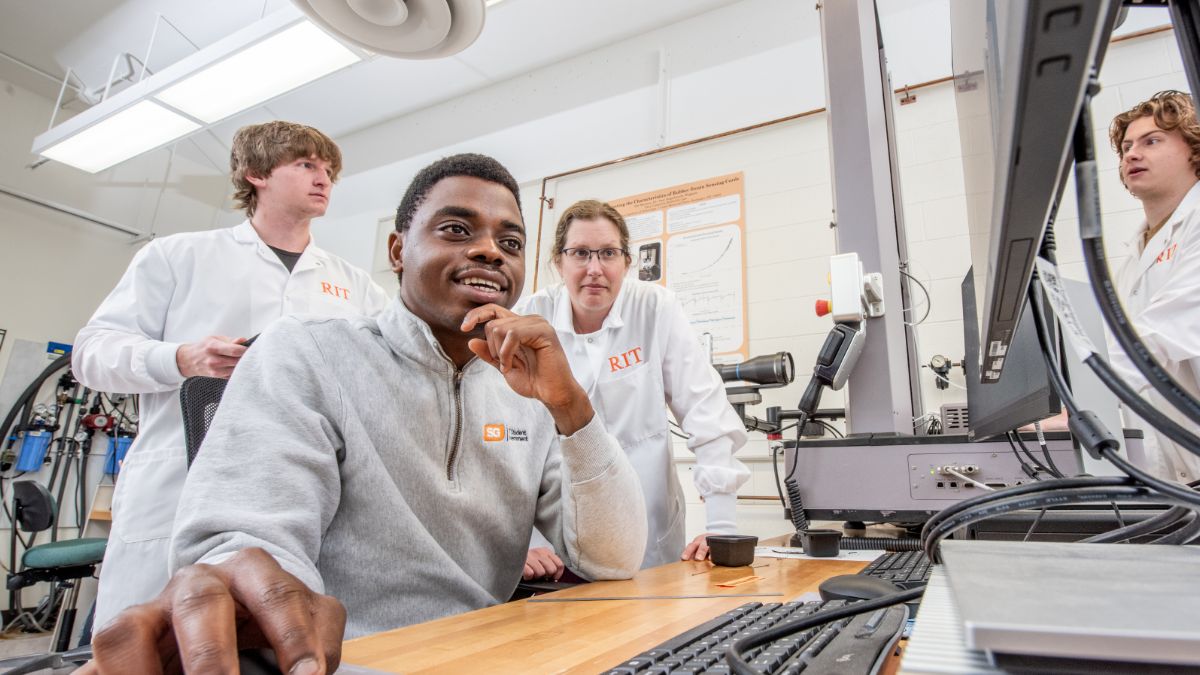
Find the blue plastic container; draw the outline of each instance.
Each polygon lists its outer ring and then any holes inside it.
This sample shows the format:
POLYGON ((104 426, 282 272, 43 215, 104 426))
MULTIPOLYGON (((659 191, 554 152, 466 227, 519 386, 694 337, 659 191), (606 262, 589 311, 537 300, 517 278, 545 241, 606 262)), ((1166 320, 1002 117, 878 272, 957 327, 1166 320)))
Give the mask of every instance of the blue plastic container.
POLYGON ((106 455, 104 473, 115 476, 119 473, 121 463, 124 459, 128 450, 135 437, 125 436, 120 437, 110 437, 106 455))
POLYGON ((26 431, 21 444, 16 469, 22 472, 35 472, 41 469, 44 463, 48 448, 53 436, 53 432, 46 430, 26 431))

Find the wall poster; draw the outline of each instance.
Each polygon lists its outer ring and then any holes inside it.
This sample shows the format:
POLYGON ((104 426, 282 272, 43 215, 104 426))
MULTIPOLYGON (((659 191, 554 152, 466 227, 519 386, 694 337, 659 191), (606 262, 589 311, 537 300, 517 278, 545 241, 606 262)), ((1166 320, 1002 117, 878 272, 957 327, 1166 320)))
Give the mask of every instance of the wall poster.
POLYGON ((744 175, 738 172, 612 200, 610 204, 624 216, 630 231, 631 277, 663 285, 675 292, 693 327, 705 344, 710 338, 714 361, 735 362, 749 357, 745 271, 745 236, 744 175))

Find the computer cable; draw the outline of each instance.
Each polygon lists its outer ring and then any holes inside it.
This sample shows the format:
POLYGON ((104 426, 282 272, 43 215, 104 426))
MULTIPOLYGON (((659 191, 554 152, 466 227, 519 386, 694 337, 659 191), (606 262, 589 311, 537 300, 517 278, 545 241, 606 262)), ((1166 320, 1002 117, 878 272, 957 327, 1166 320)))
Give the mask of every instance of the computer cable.
POLYGON ((1050 475, 1048 470, 1030 457, 1033 462, 1032 466, 1024 460, 1018 451, 1016 445, 1013 440, 1014 431, 1009 431, 1005 433, 1005 438, 1008 442, 1010 448, 1022 470, 1028 477, 1036 481, 1042 479, 1039 475, 1040 471, 1050 475))
POLYGON ((1003 491, 994 494, 1001 498, 944 520, 938 525, 923 532, 923 549, 929 559, 936 562, 940 560, 938 554, 940 541, 958 530, 980 521, 1016 511, 1071 505, 1092 504, 1117 500, 1129 502, 1177 502, 1178 500, 1158 494, 1147 486, 1130 485, 1121 487, 1092 486, 1067 489, 1043 490, 1038 494, 1004 496, 1003 491))
POLYGON ((1182 545, 1190 543, 1200 535, 1200 513, 1191 512, 1191 519, 1176 530, 1151 541, 1150 544, 1159 545, 1182 545))
POLYGON ((1118 376, 1109 364, 1097 355, 1093 354, 1083 360, 1097 376, 1121 401, 1127 407, 1150 425, 1181 446, 1194 454, 1200 455, 1200 436, 1196 435, 1151 405, 1118 376))
POLYGON ((1052 465, 1052 461, 1049 456, 1048 448, 1043 447, 1045 461, 1035 460, 1032 452, 1025 443, 1019 433, 1014 433, 1014 438, 1020 447, 1023 453, 1032 460, 1036 462, 1039 468, 1055 478, 1062 478, 1066 477, 1056 466, 1052 465))
MULTIPOLYGON (((1070 412, 1072 432, 1081 440, 1090 454, 1107 460, 1128 476, 1163 495, 1194 510, 1200 507, 1200 494, 1194 489, 1195 485, 1183 485, 1155 477, 1125 460, 1117 452, 1119 445, 1091 411, 1081 411, 1070 390, 1061 379, 1055 376, 1058 370, 1048 347, 1049 339, 1044 322, 1040 315, 1040 307, 1036 307, 1039 311, 1033 312, 1042 353, 1051 376, 1051 382, 1059 396, 1070 412)), ((1131 403, 1144 408, 1150 407, 1134 393, 1131 403)), ((1031 301, 1040 306, 1040 297, 1031 285, 1030 294, 1031 301)), ((1194 536, 1186 532, 1177 539, 1188 540, 1194 536)), ((1169 535, 1164 538, 1169 544, 1175 542, 1177 538, 1169 535)), ((1099 363, 1099 358, 1091 354, 1090 358, 1099 363)))
MULTIPOLYGON (((1166 495, 1171 495, 1188 503, 1200 506, 1200 494, 1190 487, 1157 478, 1126 461, 1116 451, 1120 448, 1119 443, 1103 425, 1093 412, 1080 409, 1071 392, 1064 382, 1048 347, 1049 341, 1045 323, 1040 315, 1040 311, 1034 311, 1033 315, 1043 357, 1051 376, 1051 384, 1069 411, 1069 422, 1072 432, 1076 437, 1094 457, 1106 459, 1127 475, 1134 478, 1166 495)), ((1031 285, 1030 300, 1040 305, 1040 297, 1031 285)))
MULTIPOLYGON (((1200 506, 1200 494, 1190 487, 1157 478, 1128 462, 1117 453, 1120 444, 1092 411, 1080 409, 1057 367, 1050 349, 1047 328, 1039 310, 1033 313, 1043 357, 1050 375, 1050 382, 1068 410, 1070 430, 1093 457, 1106 459, 1127 475, 1156 490, 1161 494, 1172 497, 1189 505, 1200 506)), ((1040 307, 1040 297, 1032 284, 1030 290, 1030 299, 1040 307)))
POLYGON ((1135 485, 1134 481, 1126 476, 1103 476, 1099 477, 1084 477, 1057 479, 1052 479, 1013 486, 995 492, 978 495, 953 504, 932 515, 926 522, 921 537, 925 539, 925 532, 937 526, 940 522, 957 514, 986 504, 990 501, 1018 495, 1024 495, 1069 488, 1097 486, 1121 487, 1135 485))
POLYGON ((932 561, 936 552, 928 543, 932 532, 939 527, 941 523, 962 513, 986 507, 992 502, 1017 497, 1054 492, 1067 489, 1091 487, 1107 487, 1118 488, 1135 486, 1135 481, 1125 476, 1103 476, 1056 479, 1027 483, 972 497, 947 507, 932 516, 926 521, 921 534, 923 549, 932 561))
POLYGON ((941 469, 964 482, 964 485, 969 484, 989 492, 995 492, 996 488, 987 485, 977 480, 971 478, 949 466, 945 466, 941 469))
POLYGON ((1035 518, 1022 540, 1023 542, 1028 541, 1046 514, 1048 509, 1047 507, 1043 507, 1035 518))
MULTIPOLYGON (((1048 447, 1041 425, 1040 421, 1034 421, 1034 427, 1036 435, 1042 454, 1046 461, 1047 468, 1057 477, 1064 477, 1063 473, 1055 464, 1048 447)), ((1064 379, 1068 373, 1063 373, 1064 379)))
POLYGON ((999 491, 990 494, 995 497, 968 509, 958 510, 953 514, 939 520, 936 525, 928 526, 922 531, 922 549, 931 560, 937 561, 940 541, 960 529, 977 522, 1018 510, 1034 509, 1080 503, 1091 503, 1118 498, 1139 500, 1153 497, 1149 490, 1139 486, 1111 487, 1092 485, 1073 488, 1051 488, 1042 483, 1036 492, 1014 495, 1011 490, 999 491))
POLYGON ((1094 291, 1107 324, 1120 345, 1130 359, 1151 385, 1163 395, 1165 399, 1194 422, 1200 423, 1200 404, 1163 368, 1138 337, 1123 309, 1112 285, 1107 266, 1099 257, 1104 255, 1102 235, 1084 239, 1085 262, 1091 285, 1096 289, 1098 284, 1108 288, 1094 291))
POLYGON ((1013 431, 1006 432, 1006 437, 1025 473, 1035 480, 1040 480, 1037 474, 1040 472, 1048 475, 1054 478, 1062 478, 1063 476, 1054 474, 1053 472, 1038 461, 1020 439, 1019 431, 1013 431), (1028 459, 1031 466, 1025 462, 1017 452, 1017 443, 1020 443, 1020 449, 1028 459))
POLYGON ((1089 93, 1082 107, 1072 143, 1075 162, 1075 183, 1084 260, 1090 284, 1106 323, 1122 348, 1143 376, 1175 407, 1195 423, 1200 424, 1200 402, 1190 394, 1164 369, 1139 337, 1123 308, 1106 262, 1104 243, 1099 211, 1099 193, 1094 145, 1092 136, 1089 93))
MULTIPOLYGON (((1192 453, 1200 456, 1200 438, 1151 405, 1118 376, 1109 364, 1098 355, 1093 353, 1082 361, 1089 366, 1097 376, 1128 408, 1150 425, 1192 453)), ((1039 341, 1044 354, 1047 350, 1048 338, 1044 330, 1044 322, 1040 314, 1041 298, 1031 287, 1030 298, 1036 307, 1033 316, 1039 341)), ((1057 364, 1050 366, 1048 361, 1048 368, 1058 373, 1057 364)))
POLYGON ((1126 541, 1130 539, 1155 533, 1177 524, 1193 512, 1184 506, 1172 506, 1164 511, 1141 522, 1132 524, 1113 530, 1088 537, 1079 541, 1079 543, 1108 543, 1126 541))
MULTIPOLYGON (((1044 230, 1038 255, 1056 266, 1058 265, 1056 237, 1054 229, 1062 188, 1060 184, 1060 196, 1056 199, 1044 230)), ((1056 331, 1053 336, 1057 351, 1057 361, 1061 363, 1065 360, 1066 348, 1063 331, 1056 331)), ((1043 449, 1047 449, 1041 433, 1040 423, 1035 421, 1034 426, 1043 449)), ((1061 478, 1062 474, 1047 456, 1049 467, 1061 478)), ((1065 369, 1060 369, 1066 382, 1070 387, 1070 372, 1065 369)), ((1038 278, 1038 271, 1035 266, 1031 281, 1038 278)))
POLYGON ((813 421, 827 430, 833 435, 837 438, 843 438, 845 437, 843 433, 831 424, 823 420, 818 419, 814 419, 813 421))
MULTIPOLYGON (((1121 402, 1146 422, 1163 433, 1167 437, 1196 454, 1200 454, 1200 438, 1156 408, 1134 391, 1132 387, 1112 370, 1112 366, 1097 354, 1085 357, 1084 362, 1121 402)), ((1045 351, 1046 337, 1041 329, 1037 331, 1039 343, 1045 351)), ((1031 291, 1030 298, 1039 307, 1043 299, 1031 291)), ((1040 324, 1040 317, 1034 311, 1034 324, 1040 324)))
MULTIPOLYGON (((932 305, 931 296, 928 290, 924 284, 914 276, 904 270, 902 265, 899 273, 915 283, 920 287, 924 294, 926 299, 926 306, 924 314, 919 321, 906 321, 905 324, 911 326, 919 326, 929 317, 932 305)), ((902 312, 909 312, 915 309, 916 306, 902 309, 902 312)))
POLYGON ((732 672, 741 675, 761 675, 760 671, 752 668, 743 656, 747 651, 787 636, 821 625, 868 612, 919 599, 924 592, 924 588, 920 587, 869 600, 856 602, 830 610, 819 611, 797 619, 785 622, 761 632, 740 639, 730 645, 726 655, 726 661, 732 672))
POLYGON ((782 442, 771 448, 772 460, 772 466, 775 484, 780 501, 784 505, 785 511, 785 517, 791 518, 789 503, 784 497, 783 488, 780 478, 778 466, 778 462, 779 456, 783 450, 782 442))
POLYGON ((1105 447, 1100 449, 1101 455, 1125 474, 1156 490, 1165 496, 1171 496, 1194 508, 1200 507, 1200 493, 1191 487, 1171 481, 1158 478, 1141 469, 1124 459, 1113 449, 1105 447))

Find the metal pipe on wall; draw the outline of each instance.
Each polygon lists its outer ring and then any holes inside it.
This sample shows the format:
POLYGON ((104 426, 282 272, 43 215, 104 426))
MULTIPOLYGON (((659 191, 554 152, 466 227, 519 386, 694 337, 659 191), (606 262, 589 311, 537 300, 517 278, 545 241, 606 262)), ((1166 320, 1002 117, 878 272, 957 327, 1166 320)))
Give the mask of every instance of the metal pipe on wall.
POLYGON ((0 185, 0 193, 10 197, 84 220, 103 227, 129 235, 136 238, 143 237, 145 233, 136 230, 78 209, 13 189, 6 186, 0 185))

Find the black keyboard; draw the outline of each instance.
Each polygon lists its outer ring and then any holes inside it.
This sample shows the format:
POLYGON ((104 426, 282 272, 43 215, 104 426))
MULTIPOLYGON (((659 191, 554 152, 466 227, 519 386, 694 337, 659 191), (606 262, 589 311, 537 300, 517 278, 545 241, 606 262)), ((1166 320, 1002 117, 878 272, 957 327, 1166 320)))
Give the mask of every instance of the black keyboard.
POLYGON ((906 590, 914 588, 922 587, 928 582, 930 574, 930 561, 922 551, 902 551, 900 552, 887 552, 872 562, 865 568, 861 570, 858 574, 873 576, 890 581, 906 590))
MULTIPOLYGON (((876 673, 899 638, 908 618, 907 608, 900 606, 880 609, 811 628, 776 640, 743 655, 752 668, 762 673, 821 673, 836 672, 843 675, 876 673)), ((733 642, 776 626, 782 622, 803 617, 819 610, 841 607, 847 603, 842 600, 825 602, 748 603, 676 636, 607 672, 618 675, 656 675, 668 673, 731 673, 725 654, 733 642)))

